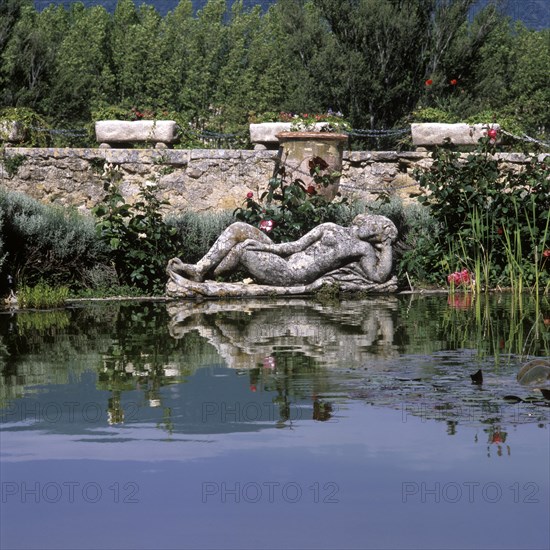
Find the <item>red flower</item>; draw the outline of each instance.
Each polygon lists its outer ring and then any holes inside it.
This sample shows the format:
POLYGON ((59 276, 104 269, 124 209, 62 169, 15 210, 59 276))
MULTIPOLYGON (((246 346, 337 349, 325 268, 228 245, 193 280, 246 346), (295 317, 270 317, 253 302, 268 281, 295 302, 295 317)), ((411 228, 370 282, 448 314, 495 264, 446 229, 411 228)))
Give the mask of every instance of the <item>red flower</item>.
POLYGON ((315 171, 316 168, 319 168, 321 170, 326 170, 329 166, 327 162, 322 158, 318 156, 314 156, 308 163, 310 171, 315 171))
POLYGON ((431 86, 433 84, 433 80, 432 79, 428 79, 425 81, 425 85, 427 86, 431 86))
POLYGON ((248 200, 249 199, 252 199, 253 197, 253 192, 248 192, 246 196, 248 200))
POLYGON ((262 220, 259 225, 259 228, 267 233, 268 232, 270 232, 273 228, 275 224, 274 224, 273 220, 262 220))
POLYGON ((314 186, 313 185, 309 185, 311 186, 308 186, 307 191, 306 189, 307 194, 311 195, 315 195, 316 194, 316 190, 314 186))
POLYGON ((255 392, 257 391, 257 389, 256 385, 252 384, 250 386, 250 391, 255 392))
POLYGON ((492 140, 496 140, 498 133, 496 129, 492 128, 490 129, 489 129, 487 133, 488 137, 492 140))
POLYGON ((502 227, 498 227, 497 229, 497 233, 498 235, 502 235, 503 233, 504 232, 502 227))
POLYGON ((447 279, 450 284, 460 285, 463 284, 468 284, 470 281, 470 276, 469 271, 465 269, 459 273, 458 271, 448 275, 447 279))
POLYGON ((451 78, 450 83, 452 86, 456 86, 458 82, 457 79, 452 79, 451 78))
POLYGON ((550 249, 545 249, 543 252, 542 256, 546 258, 550 257, 550 249))

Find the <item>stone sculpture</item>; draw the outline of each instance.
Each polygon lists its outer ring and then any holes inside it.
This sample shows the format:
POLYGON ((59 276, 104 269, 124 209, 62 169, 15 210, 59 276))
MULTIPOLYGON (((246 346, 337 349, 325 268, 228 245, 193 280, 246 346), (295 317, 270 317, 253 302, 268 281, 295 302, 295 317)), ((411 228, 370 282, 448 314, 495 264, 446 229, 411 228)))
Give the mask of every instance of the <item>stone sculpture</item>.
POLYGON ((357 215, 349 228, 332 223, 320 224, 297 241, 277 244, 259 229, 243 222, 234 223, 224 230, 207 254, 196 264, 186 264, 177 258, 170 260, 167 269, 169 280, 166 294, 171 297, 290 295, 307 294, 318 290, 325 284, 337 284, 342 291, 396 291, 396 278, 391 276, 392 264, 392 244, 397 236, 397 230, 393 222, 384 216, 372 215, 357 215), (219 277, 243 268, 258 284, 212 282, 208 277, 219 277))

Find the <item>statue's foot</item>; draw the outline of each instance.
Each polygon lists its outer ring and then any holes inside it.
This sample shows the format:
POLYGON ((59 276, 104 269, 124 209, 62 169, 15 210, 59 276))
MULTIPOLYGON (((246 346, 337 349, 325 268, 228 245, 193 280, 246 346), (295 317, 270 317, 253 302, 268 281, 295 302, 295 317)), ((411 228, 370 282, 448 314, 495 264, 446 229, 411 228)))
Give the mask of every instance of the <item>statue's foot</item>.
POLYGON ((201 282, 202 278, 196 266, 192 264, 186 264, 182 262, 179 258, 174 258, 168 262, 168 269, 190 280, 197 282, 201 282))

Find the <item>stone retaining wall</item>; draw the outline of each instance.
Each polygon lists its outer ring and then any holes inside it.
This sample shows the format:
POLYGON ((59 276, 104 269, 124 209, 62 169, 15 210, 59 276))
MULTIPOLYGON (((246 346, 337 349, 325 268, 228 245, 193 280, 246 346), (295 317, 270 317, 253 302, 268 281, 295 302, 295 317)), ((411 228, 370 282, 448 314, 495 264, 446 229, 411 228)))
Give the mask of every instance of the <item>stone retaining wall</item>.
MULTIPOLYGON (((0 156, 0 184, 10 190, 20 191, 43 202, 77 207, 89 211, 105 194, 102 175, 106 169, 117 168, 122 174, 122 193, 130 203, 137 194, 140 183, 153 180, 158 181, 160 197, 170 202, 170 210, 190 209, 198 211, 230 210, 242 205, 248 191, 253 191, 256 196, 265 190, 268 180, 272 177, 277 155, 277 151, 227 150, 84 149, 28 148, 6 147, 0 156)), ((339 188, 344 196, 365 201, 373 200, 382 193, 396 195, 406 200, 419 191, 411 172, 418 166, 429 166, 431 162, 429 152, 360 152, 344 152, 343 172, 339 188)), ((520 166, 526 162, 526 156, 516 153, 499 153, 498 158, 507 166, 520 166)))

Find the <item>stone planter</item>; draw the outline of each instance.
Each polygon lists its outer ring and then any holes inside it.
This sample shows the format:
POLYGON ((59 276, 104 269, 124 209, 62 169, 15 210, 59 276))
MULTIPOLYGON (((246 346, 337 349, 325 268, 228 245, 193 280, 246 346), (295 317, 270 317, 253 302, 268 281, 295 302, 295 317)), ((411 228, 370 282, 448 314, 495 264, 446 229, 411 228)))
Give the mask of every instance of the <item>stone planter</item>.
POLYGON ((316 189, 317 193, 324 196, 329 202, 334 199, 338 191, 340 177, 334 178, 333 183, 326 187, 316 184, 310 174, 309 161, 316 157, 320 157, 328 164, 327 173, 341 172, 344 147, 348 140, 348 135, 326 132, 282 132, 276 135, 280 143, 279 154, 280 161, 285 167, 290 180, 301 179, 306 187, 313 185, 316 189))
POLYGON ((0 142, 13 143, 20 143, 26 140, 27 134, 26 130, 24 126, 21 122, 12 120, 0 120, 0 142))
MULTIPOLYGON (((256 150, 263 149, 277 149, 279 145, 279 141, 277 134, 291 131, 291 122, 270 122, 268 123, 258 123, 249 125, 250 139, 256 150)), ((328 123, 324 122, 315 124, 313 131, 320 132, 328 123)))
POLYGON ((177 141, 177 125, 175 121, 169 120, 146 120, 132 121, 110 120, 102 120, 95 123, 96 140, 101 144, 100 147, 109 147, 113 144, 127 144, 137 142, 150 142, 155 143, 156 148, 161 148, 174 143, 177 141))
POLYGON ((487 133, 489 129, 501 130, 499 124, 481 124, 469 125, 465 123, 448 124, 438 123, 413 123, 411 127, 413 145, 425 147, 434 147, 449 144, 460 146, 465 146, 474 147, 478 145, 478 140, 483 137, 487 137, 487 133))

